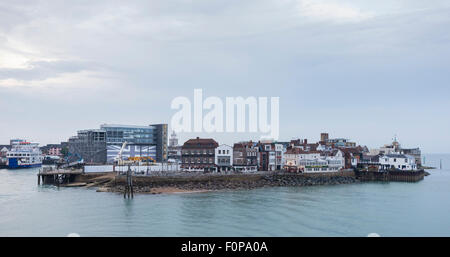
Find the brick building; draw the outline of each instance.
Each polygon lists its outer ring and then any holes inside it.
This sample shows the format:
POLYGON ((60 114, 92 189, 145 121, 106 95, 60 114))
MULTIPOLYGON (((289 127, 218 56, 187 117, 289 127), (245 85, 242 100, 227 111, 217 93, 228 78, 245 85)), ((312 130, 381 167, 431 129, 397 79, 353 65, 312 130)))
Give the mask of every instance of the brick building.
POLYGON ((247 142, 235 143, 233 147, 233 165, 236 171, 246 172, 257 171, 258 169, 258 146, 251 141, 247 142))
POLYGON ((181 166, 182 170, 189 171, 199 171, 212 172, 216 171, 215 158, 215 149, 219 146, 217 142, 213 139, 207 139, 196 137, 198 138, 188 140, 183 144, 181 152, 181 166))

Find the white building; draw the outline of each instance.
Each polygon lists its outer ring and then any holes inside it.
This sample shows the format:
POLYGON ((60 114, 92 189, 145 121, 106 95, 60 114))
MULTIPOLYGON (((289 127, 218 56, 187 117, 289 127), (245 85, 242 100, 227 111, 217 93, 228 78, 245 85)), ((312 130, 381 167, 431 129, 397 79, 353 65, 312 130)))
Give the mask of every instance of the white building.
POLYGON ((233 147, 230 146, 225 144, 222 144, 215 149, 215 165, 217 166, 217 170, 218 172, 223 171, 231 171, 233 168, 233 147))
POLYGON ((345 160, 342 151, 335 151, 334 154, 326 156, 322 156, 320 152, 316 151, 306 152, 300 149, 294 148, 286 151, 285 156, 285 169, 296 171, 311 172, 333 172, 341 170, 345 164, 345 160))
POLYGON ((380 156, 379 160, 380 164, 380 169, 385 170, 392 169, 396 169, 405 171, 412 170, 416 170, 417 168, 416 162, 414 157, 410 155, 400 154, 385 154, 387 155, 380 156))
POLYGON ((285 149, 283 145, 275 143, 274 145, 275 155, 275 169, 277 170, 281 170, 283 166, 283 162, 285 149))

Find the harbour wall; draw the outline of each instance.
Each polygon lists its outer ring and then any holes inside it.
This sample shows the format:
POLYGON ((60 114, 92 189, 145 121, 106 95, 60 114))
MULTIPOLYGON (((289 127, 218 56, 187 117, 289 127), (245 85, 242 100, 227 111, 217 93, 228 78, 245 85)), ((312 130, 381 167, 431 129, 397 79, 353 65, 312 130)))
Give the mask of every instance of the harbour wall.
MULTIPOLYGON (((170 177, 154 176, 133 176, 133 185, 135 193, 144 192, 151 192, 151 188, 161 188, 168 187, 186 190, 215 190, 238 189, 251 189, 263 187, 290 186, 296 187, 301 186, 326 185, 347 184, 358 182, 353 171, 343 171, 339 172, 319 173, 301 173, 303 174, 266 172, 251 174, 238 174, 216 175, 216 174, 196 176, 174 176, 170 177)), ((126 177, 122 176, 116 176, 114 182, 109 184, 107 191, 112 191, 123 192, 126 184, 126 177)))
POLYGON ((398 182, 417 182, 423 180, 426 174, 424 170, 418 171, 391 171, 381 172, 359 171, 355 171, 355 175, 359 181, 382 181, 389 182, 387 181, 398 182))

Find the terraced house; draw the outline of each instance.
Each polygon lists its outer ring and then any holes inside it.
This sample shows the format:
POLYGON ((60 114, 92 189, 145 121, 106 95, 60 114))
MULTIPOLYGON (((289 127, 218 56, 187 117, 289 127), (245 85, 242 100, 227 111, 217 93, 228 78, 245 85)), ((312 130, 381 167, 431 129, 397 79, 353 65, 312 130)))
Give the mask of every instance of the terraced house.
POLYGON ((258 147, 259 155, 259 165, 258 169, 262 171, 270 171, 281 170, 283 167, 283 155, 285 150, 282 144, 267 141, 259 142, 259 149, 258 147))
POLYGON ((233 147, 233 166, 236 171, 245 172, 252 172, 258 170, 258 148, 257 144, 256 144, 251 141, 247 142, 235 143, 233 147))

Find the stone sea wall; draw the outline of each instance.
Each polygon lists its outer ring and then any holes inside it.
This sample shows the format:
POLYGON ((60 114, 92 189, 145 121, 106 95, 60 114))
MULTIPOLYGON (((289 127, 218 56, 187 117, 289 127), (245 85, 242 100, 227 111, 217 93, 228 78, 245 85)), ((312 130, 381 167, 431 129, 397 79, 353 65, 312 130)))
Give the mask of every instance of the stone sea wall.
MULTIPOLYGON (((207 175, 191 177, 141 177, 137 176, 133 177, 133 182, 134 192, 139 193, 151 192, 153 188, 175 188, 183 190, 189 190, 193 191, 204 190, 222 190, 251 189, 265 187, 281 187, 290 186, 294 187, 320 185, 325 185, 348 184, 358 182, 353 171, 342 171, 342 172, 324 173, 316 173, 298 174, 275 172, 269 173, 269 172, 250 174, 216 175, 207 175)), ((103 191, 118 192, 123 192, 125 187, 125 177, 117 177, 102 189, 103 191)))

